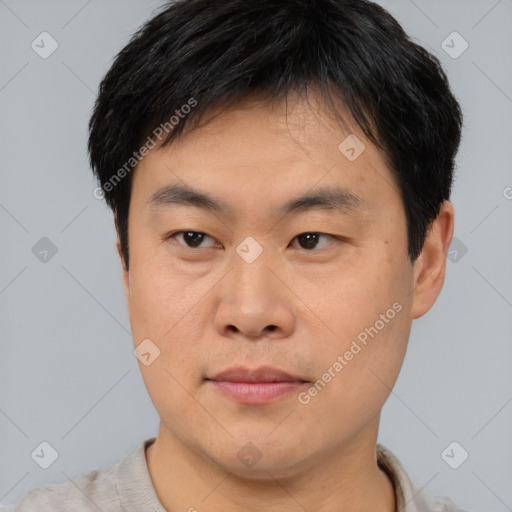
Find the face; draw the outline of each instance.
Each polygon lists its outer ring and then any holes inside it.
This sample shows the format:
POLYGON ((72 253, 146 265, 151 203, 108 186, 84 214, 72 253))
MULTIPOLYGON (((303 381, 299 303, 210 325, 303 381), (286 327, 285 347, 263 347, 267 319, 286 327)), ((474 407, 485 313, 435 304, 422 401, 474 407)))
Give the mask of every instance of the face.
POLYGON ((130 269, 125 274, 125 288, 135 346, 144 347, 145 363, 140 365, 145 384, 161 419, 160 434, 217 463, 229 471, 283 477, 338 453, 355 443, 375 442, 380 410, 396 381, 406 350, 412 319, 426 312, 440 289, 425 288, 419 281, 430 259, 423 254, 413 266, 408 257, 405 213, 396 182, 378 150, 357 130, 343 132, 339 125, 322 114, 322 110, 297 101, 286 114, 283 106, 247 100, 166 146, 152 150, 138 166, 133 177, 129 222, 130 269), (349 140, 340 145, 351 132, 366 144, 363 152, 349 140))

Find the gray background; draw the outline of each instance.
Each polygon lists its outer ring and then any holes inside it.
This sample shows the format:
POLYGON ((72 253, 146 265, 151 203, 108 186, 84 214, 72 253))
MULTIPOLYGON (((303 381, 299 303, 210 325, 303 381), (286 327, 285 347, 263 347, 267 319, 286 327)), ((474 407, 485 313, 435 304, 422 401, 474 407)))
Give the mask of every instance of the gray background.
MULTIPOLYGON (((0 0, 0 103, 1 109, 0 138, 0 220, 2 239, 0 262, 1 353, 0 364, 0 503, 13 503, 32 487, 69 480, 83 471, 117 462, 157 431, 158 418, 144 387, 135 358, 123 293, 111 212, 92 193, 95 187, 86 156, 87 123, 99 82, 117 52, 124 46, 133 32, 160 4, 159 0, 49 1, 0 0), (45 471, 35 463, 30 454, 45 440, 58 451, 58 459, 45 471), (30 46, 42 31, 48 31, 60 46, 48 59, 42 59, 30 46), (43 262, 31 250, 42 237, 50 238, 58 252, 43 262)), ((458 158, 457 178, 452 199, 456 209, 456 244, 452 248, 444 290, 430 313, 415 322, 404 368, 383 412, 379 440, 398 456, 416 484, 431 494, 448 495, 470 511, 501 512, 512 509, 511 465, 512 381, 510 369, 512 358, 512 273, 510 263, 512 241, 512 152, 511 127, 512 109, 512 0, 392 0, 379 2, 399 20, 410 35, 441 58, 465 115, 464 137, 458 158), (449 467, 440 454, 454 440, 469 453, 469 458, 456 470, 449 467), (455 30, 469 43, 469 48, 456 59, 448 55, 440 44, 455 30)), ((453 41, 454 51, 461 49, 460 41, 453 41)))

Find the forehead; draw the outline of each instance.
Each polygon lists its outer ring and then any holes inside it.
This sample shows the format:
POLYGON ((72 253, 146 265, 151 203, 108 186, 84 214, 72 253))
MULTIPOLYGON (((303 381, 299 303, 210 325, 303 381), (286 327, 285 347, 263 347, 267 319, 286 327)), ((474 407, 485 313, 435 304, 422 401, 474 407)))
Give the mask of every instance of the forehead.
MULTIPOLYGON (((180 185, 183 193, 185 188, 205 193, 209 191, 213 197, 222 198, 233 208, 244 204, 263 205, 270 209, 276 209, 283 204, 283 195, 290 201, 303 196, 306 191, 314 192, 320 188, 343 189, 346 197, 359 198, 359 206, 370 204, 378 197, 388 200, 400 198, 394 179, 379 150, 369 142, 353 123, 343 127, 319 105, 311 101, 298 100, 279 103, 246 99, 230 109, 216 112, 204 119, 199 127, 187 131, 168 145, 151 150, 138 166, 134 178, 132 196, 142 195, 145 203, 152 207, 165 203, 165 187, 180 185)), ((167 199, 173 194, 167 192, 167 199)))

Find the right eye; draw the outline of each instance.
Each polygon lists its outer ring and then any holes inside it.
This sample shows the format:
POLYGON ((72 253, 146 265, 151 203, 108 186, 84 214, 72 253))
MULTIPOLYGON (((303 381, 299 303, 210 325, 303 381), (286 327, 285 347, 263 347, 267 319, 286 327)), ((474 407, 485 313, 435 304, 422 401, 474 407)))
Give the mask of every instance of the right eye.
MULTIPOLYGON (((189 231, 177 231, 166 236, 166 240, 176 239, 177 240, 181 237, 183 241, 178 243, 188 249, 201 248, 200 245, 204 240, 208 238, 214 240, 213 238, 206 234, 201 232, 189 231)), ((208 248, 207 246, 202 248, 208 248)))

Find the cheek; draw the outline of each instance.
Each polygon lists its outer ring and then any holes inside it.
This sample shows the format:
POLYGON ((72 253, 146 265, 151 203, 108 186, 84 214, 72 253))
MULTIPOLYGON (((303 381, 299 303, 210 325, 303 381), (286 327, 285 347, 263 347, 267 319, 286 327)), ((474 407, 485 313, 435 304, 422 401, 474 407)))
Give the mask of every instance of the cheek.
POLYGON ((338 339, 338 346, 322 347, 322 354, 319 349, 313 356, 324 363, 318 365, 319 371, 316 382, 297 398, 306 415, 314 422, 322 436, 337 438, 343 430, 347 436, 353 435, 374 419, 387 399, 395 383, 404 359, 409 331, 409 323, 407 319, 407 312, 404 308, 383 327, 374 320, 361 329, 352 337, 338 339))
POLYGON ((399 262, 388 254, 380 253, 356 266, 332 272, 330 280, 317 287, 313 284, 316 311, 326 324, 329 344, 338 350, 342 349, 353 340, 358 338, 363 342, 378 331, 380 339, 391 336, 401 322, 408 319, 407 311, 413 296, 409 293, 412 281, 412 274, 403 262, 399 262))
POLYGON ((156 410, 165 417, 169 410, 175 411, 178 419, 187 417, 186 406, 190 404, 190 396, 184 391, 198 386, 200 373, 200 348, 197 343, 191 342, 195 335, 195 326, 198 321, 197 315, 198 307, 194 308, 197 298, 195 293, 180 288, 179 278, 163 271, 161 267, 149 265, 140 268, 135 266, 130 293, 130 319, 135 347, 150 340, 149 351, 156 354, 154 360, 147 366, 140 361, 139 365, 144 382, 156 410))
POLYGON ((408 267, 386 252, 380 252, 371 263, 367 262, 357 269, 340 277, 338 286, 331 286, 329 296, 324 296, 319 304, 319 312, 329 329, 322 329, 326 334, 325 338, 319 341, 313 356, 318 362, 319 378, 309 396, 304 396, 304 402, 310 400, 311 407, 318 407, 318 415, 323 409, 332 407, 332 414, 340 421, 349 414, 363 423, 375 415, 385 402, 398 376, 405 354, 411 325, 410 314, 412 296, 409 292, 411 277, 408 267))
POLYGON ((134 258, 130 268, 130 291, 128 300, 133 333, 137 340, 141 336, 157 339, 162 343, 172 331, 174 325, 192 313, 197 294, 193 286, 166 264, 159 263, 156 258, 141 260, 134 258))
POLYGON ((180 382, 187 383, 197 372, 191 371, 197 363, 198 356, 202 349, 198 341, 204 337, 205 323, 209 320, 205 312, 205 297, 215 282, 208 279, 204 280, 192 279, 179 272, 162 257, 158 255, 153 257, 134 257, 131 262, 130 273, 129 313, 134 342, 136 346, 147 338, 157 345, 159 352, 158 365, 169 370, 180 382))

